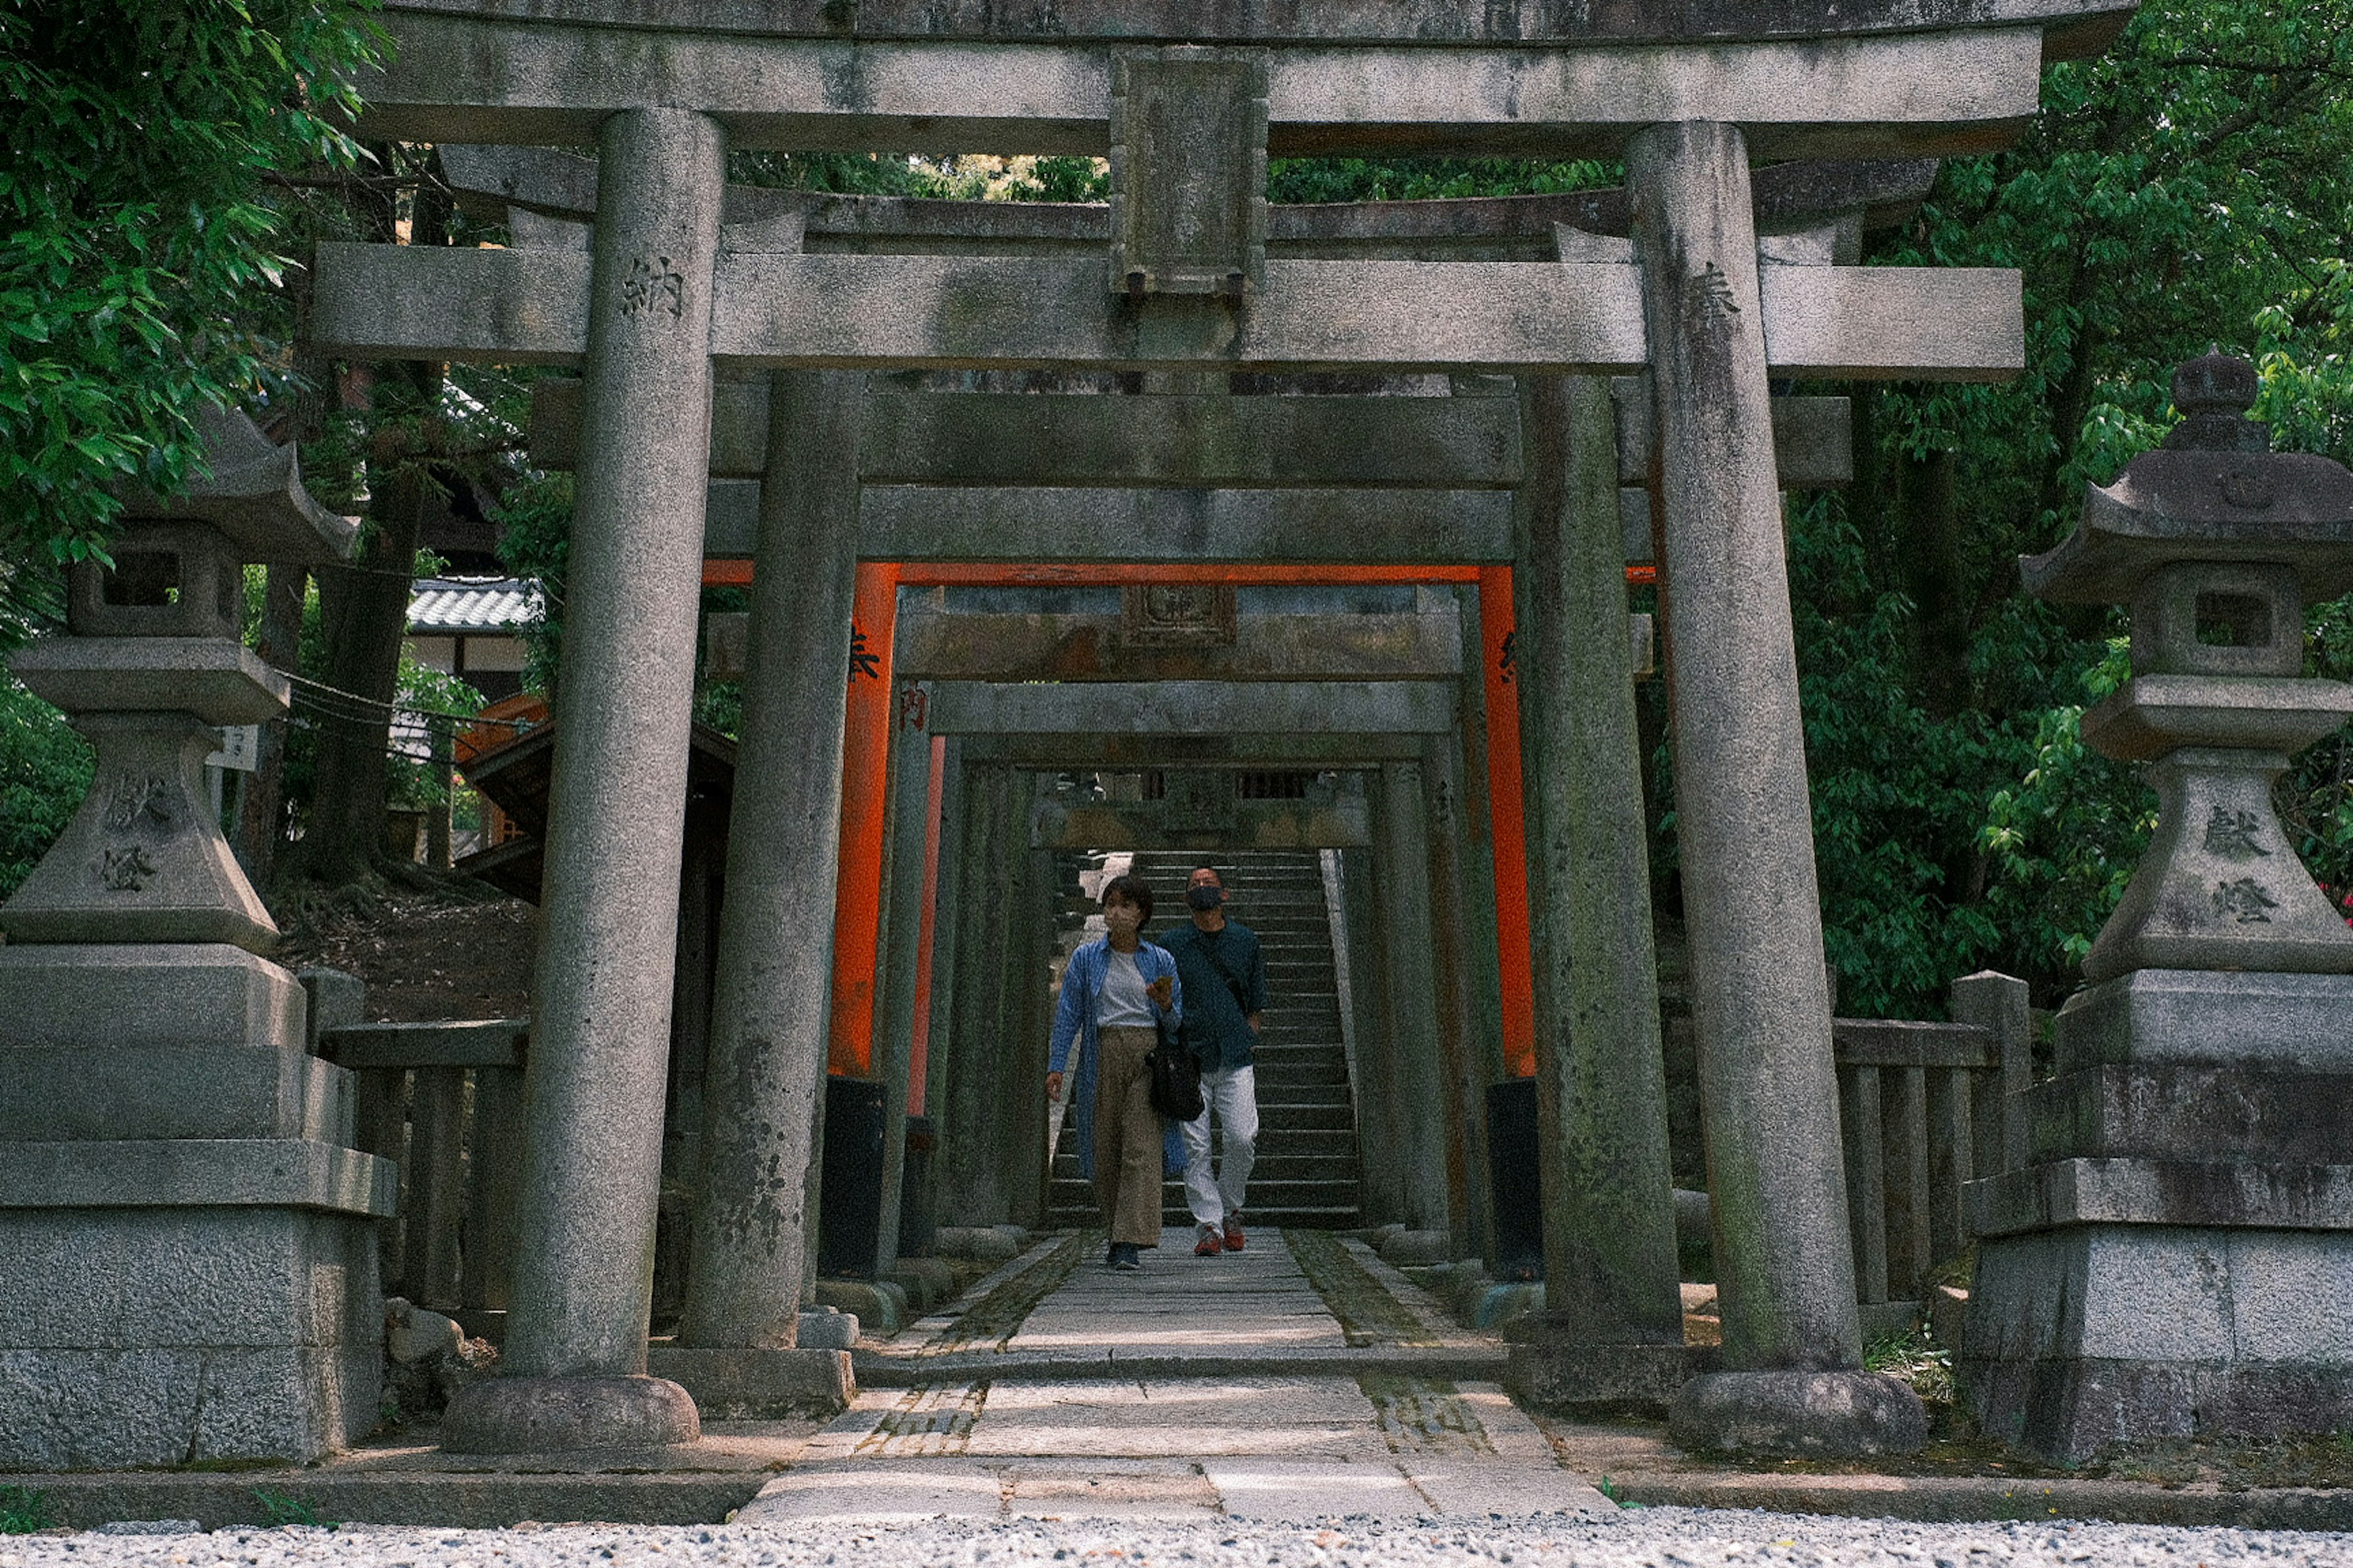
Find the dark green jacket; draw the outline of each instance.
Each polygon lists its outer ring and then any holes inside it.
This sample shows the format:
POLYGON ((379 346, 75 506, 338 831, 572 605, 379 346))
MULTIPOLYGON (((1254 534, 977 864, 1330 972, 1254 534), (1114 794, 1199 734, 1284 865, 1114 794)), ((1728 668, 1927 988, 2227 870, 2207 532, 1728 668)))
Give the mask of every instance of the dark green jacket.
POLYGON ((1245 1020, 1268 1005, 1266 972, 1258 935, 1230 917, 1219 931, 1205 933, 1188 921, 1162 932, 1157 942, 1176 958, 1185 1006, 1182 1032, 1186 1043, 1204 1068, 1231 1069, 1253 1065, 1256 1037, 1245 1020), (1218 963, 1236 983, 1229 986, 1218 963))

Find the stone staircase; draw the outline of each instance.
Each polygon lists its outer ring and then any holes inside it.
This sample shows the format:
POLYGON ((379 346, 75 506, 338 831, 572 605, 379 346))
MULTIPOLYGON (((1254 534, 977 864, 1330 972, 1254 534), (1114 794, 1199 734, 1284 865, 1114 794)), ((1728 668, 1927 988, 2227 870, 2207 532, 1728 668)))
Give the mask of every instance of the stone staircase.
MULTIPOLYGON (((1155 897, 1155 932, 1186 918, 1181 893, 1189 870, 1206 858, 1224 871, 1233 917, 1260 933, 1267 965, 1270 997, 1256 1059, 1261 1127, 1245 1219, 1250 1226, 1353 1228, 1360 1223, 1356 1128, 1341 1034, 1334 958, 1319 856, 1314 851, 1242 851, 1203 856, 1191 852, 1138 852, 1132 869, 1145 879, 1155 897)), ((1089 1187, 1081 1176, 1074 1145, 1067 1135, 1054 1160, 1049 1216, 1055 1226, 1090 1226, 1099 1222, 1089 1187)), ((1061 868, 1062 917, 1074 931, 1094 906, 1080 892, 1078 872, 1097 859, 1073 854, 1061 868)), ((1164 1184, 1164 1223, 1190 1226, 1181 1183, 1164 1184)))

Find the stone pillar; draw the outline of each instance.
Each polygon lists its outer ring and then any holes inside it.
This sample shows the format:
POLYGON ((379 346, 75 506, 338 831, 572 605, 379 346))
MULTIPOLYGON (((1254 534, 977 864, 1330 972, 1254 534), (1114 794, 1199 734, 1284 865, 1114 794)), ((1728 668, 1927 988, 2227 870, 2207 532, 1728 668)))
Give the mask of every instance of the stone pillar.
POLYGON ((1484 1257, 1488 1231, 1483 1153, 1485 1075, 1479 1065, 1483 1052, 1477 1009, 1472 998, 1473 931, 1466 889, 1461 760, 1458 736, 1430 736, 1424 747, 1424 775, 1429 782, 1430 873, 1440 1031, 1440 1112, 1447 1185, 1450 1252, 1455 1259, 1484 1257))
MULTIPOLYGON (((942 1224, 964 1226, 1005 1224, 1010 1217, 997 1152, 1006 1119, 999 1098, 1017 1089, 1000 1081, 998 1047, 1004 1000, 1004 911, 1010 908, 1018 860, 1010 847, 1013 774, 999 763, 967 766, 955 901, 943 914, 956 926, 955 1002, 932 1037, 939 1136, 939 1211, 942 1224)), ((1034 1088, 1042 1100, 1042 1077, 1034 1088)))
MULTIPOLYGON (((1017 792, 1021 810, 1016 821, 1016 841, 1023 873, 1007 938, 1008 959, 1006 1026, 998 1047, 1004 1084, 1043 1083, 1049 1055, 1053 1007, 1047 983, 1056 942, 1054 857, 1051 849, 1029 847, 1029 805, 1039 794, 1051 793, 1051 774, 1031 774, 1032 787, 1017 792)), ((1029 1228, 1043 1227, 1047 1220, 1050 1186, 1046 1156, 1048 1108, 1042 1095, 1013 1095, 1004 1106, 1002 1166, 1007 1174, 1010 1221, 1029 1228)))
POLYGON ((957 915, 962 907, 961 874, 970 831, 965 739, 950 735, 944 742, 938 803, 940 837, 934 892, 931 994, 924 1005, 923 1109, 934 1123, 935 1150, 933 1169, 935 1189, 944 1177, 944 1143, 949 1125, 946 1069, 951 1049, 949 1042, 955 1009, 958 1003, 957 965, 961 955, 957 915))
MULTIPOLYGON (((1402 1210, 1398 1216, 1408 1228, 1442 1237, 1448 1218, 1442 1077, 1426 798, 1421 763, 1399 761, 1381 766, 1375 868, 1384 942, 1386 989, 1390 1026, 1383 1072, 1373 1075, 1368 1092, 1388 1097, 1395 1110, 1388 1122, 1393 1146, 1366 1148, 1366 1163, 1393 1160, 1398 1168, 1402 1210)), ((1443 1250, 1426 1260, 1441 1261, 1443 1250)))
POLYGON ((930 735, 923 723, 929 690, 917 683, 902 684, 892 734, 890 766, 890 798, 875 1020, 875 1073, 886 1085, 883 1182, 876 1249, 876 1279, 887 1279, 898 1260, 908 1111, 907 1103, 923 911, 921 907, 929 815, 930 735))
MULTIPOLYGON (((1335 931, 1335 956, 1345 967, 1340 978, 1344 1013, 1343 1041, 1347 1052, 1353 1125, 1358 1150, 1360 1214, 1368 1226, 1404 1222, 1403 1164, 1385 1155, 1399 1142, 1398 1107, 1390 1092, 1393 1025, 1386 1007, 1384 923, 1377 911, 1371 862, 1377 852, 1365 847, 1336 851, 1336 875, 1327 884, 1327 897, 1335 900, 1329 915, 1335 931)), ((1371 785, 1377 803, 1378 784, 1371 785)))
POLYGON ((526 1092, 533 1120, 503 1375, 462 1391, 445 1417, 444 1446, 465 1453, 658 1445, 696 1439, 700 1419, 684 1390, 645 1371, 710 429, 709 324, 723 179, 723 134, 714 120, 686 110, 642 109, 619 111, 603 122, 585 392, 545 860, 544 915, 526 1092))
POLYGON ((1907 1451, 1926 1441, 1921 1405, 1900 1381, 1862 1373, 1820 924, 1745 139, 1734 125, 1684 121, 1649 127, 1630 140, 1627 155, 1655 395, 1671 645, 1678 822, 1725 1338, 1722 1373, 1693 1381, 1675 1400, 1672 1428, 1685 1445, 1820 1453, 1907 1451))
POLYGON ((1663 1406, 1682 1382, 1684 1358, 1642 787, 1619 514, 1615 419, 1606 380, 1532 377, 1522 386, 1523 481, 1515 517, 1515 626, 1534 970, 1547 1310, 1513 1325, 1510 1373, 1515 1391, 1544 1407, 1633 1404, 1663 1406))
POLYGON ((807 1212, 814 1205, 818 1129, 827 1062, 845 706, 857 559, 858 462, 865 377, 851 372, 782 372, 770 376, 767 458, 762 489, 745 680, 706 1083, 703 1149, 691 1265, 678 1350, 659 1354, 659 1368, 699 1394, 723 1376, 732 1410, 769 1418, 846 1397, 845 1351, 789 1354, 796 1342, 807 1212))

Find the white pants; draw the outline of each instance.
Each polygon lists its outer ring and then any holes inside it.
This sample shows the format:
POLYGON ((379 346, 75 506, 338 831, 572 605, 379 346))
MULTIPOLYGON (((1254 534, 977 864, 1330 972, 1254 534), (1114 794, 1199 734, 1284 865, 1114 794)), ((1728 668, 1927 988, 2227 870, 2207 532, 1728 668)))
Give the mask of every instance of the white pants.
POLYGON ((1204 1069, 1199 1079, 1205 1103, 1202 1116, 1182 1127, 1187 1152, 1186 1186, 1191 1213, 1198 1223, 1219 1228, 1229 1219, 1238 1220, 1243 1211, 1246 1185, 1254 1160, 1258 1119, 1254 1086, 1254 1066, 1228 1069, 1204 1069), (1222 1159, 1213 1176, 1211 1163, 1213 1116, 1223 1130, 1222 1159))

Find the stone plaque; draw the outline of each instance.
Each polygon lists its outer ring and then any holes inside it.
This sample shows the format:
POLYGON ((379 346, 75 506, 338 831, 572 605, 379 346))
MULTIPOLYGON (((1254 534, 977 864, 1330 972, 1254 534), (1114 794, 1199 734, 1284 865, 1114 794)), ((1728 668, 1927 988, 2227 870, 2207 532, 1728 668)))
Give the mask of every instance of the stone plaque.
POLYGON ((1134 647, 1204 647, 1233 646, 1237 638, 1236 593, 1232 587, 1216 584, 1163 584, 1128 585, 1123 588, 1122 644, 1134 647))

